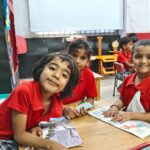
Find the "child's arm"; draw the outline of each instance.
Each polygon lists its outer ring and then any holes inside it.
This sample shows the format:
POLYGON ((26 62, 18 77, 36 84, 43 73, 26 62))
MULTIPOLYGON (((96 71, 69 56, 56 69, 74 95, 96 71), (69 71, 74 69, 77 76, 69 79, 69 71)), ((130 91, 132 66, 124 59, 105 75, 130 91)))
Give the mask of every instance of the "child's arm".
POLYGON ((148 122, 150 123, 150 113, 149 112, 147 113, 133 112, 125 112, 121 111, 123 112, 120 111, 118 115, 113 118, 112 121, 117 121, 124 122, 130 120, 139 120, 143 121, 148 122))
POLYGON ((133 69, 134 68, 134 64, 130 63, 126 61, 125 63, 128 68, 133 69))
POLYGON ((41 148, 49 150, 65 150, 67 149, 63 146, 57 143, 40 137, 27 131, 26 130, 26 125, 27 115, 25 114, 20 113, 14 110, 12 110, 12 121, 14 136, 14 140, 15 138, 16 142, 22 145, 28 145, 30 147, 41 148))

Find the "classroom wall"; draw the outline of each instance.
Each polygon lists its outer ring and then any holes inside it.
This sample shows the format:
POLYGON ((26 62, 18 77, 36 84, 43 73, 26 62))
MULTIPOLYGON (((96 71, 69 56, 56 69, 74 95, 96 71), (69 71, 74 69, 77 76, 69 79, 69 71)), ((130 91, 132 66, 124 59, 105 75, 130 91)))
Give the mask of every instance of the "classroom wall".
MULTIPOLYGON (((125 10, 124 15, 124 31, 127 33, 135 32, 136 33, 149 33, 150 31, 150 0, 124 0, 124 5, 125 10)), ((16 33, 17 35, 21 35, 27 38, 33 37, 32 36, 30 31, 30 27, 29 10, 29 5, 27 0, 21 0, 21 3, 20 0, 13 0, 15 17, 15 23, 16 33)), ((94 9, 94 4, 92 7, 91 5, 91 10, 94 9)), ((101 9, 101 6, 98 7, 101 9)), ((112 7, 113 9, 113 6, 112 7)), ((107 12, 107 9, 106 10, 107 12)))
POLYGON ((34 0, 31 1, 21 0, 21 4, 19 0, 13 0, 14 4, 15 22, 16 30, 16 34, 19 35, 23 36, 26 38, 35 37, 33 34, 34 31, 48 32, 56 30, 56 27, 59 31, 57 32, 60 32, 60 27, 62 31, 62 28, 67 29, 71 31, 76 30, 95 30, 99 32, 99 30, 101 30, 100 32, 109 32, 110 30, 123 29, 123 0, 116 0, 112 1, 106 0, 97 0, 91 1, 83 0, 82 2, 78 0, 74 2, 67 0, 65 0, 61 2, 57 1, 55 2, 53 1, 45 0, 45 3, 41 0, 38 1, 34 0), (53 7, 49 7, 52 5, 45 5, 48 3, 49 3, 55 6, 53 7), (53 28, 48 26, 53 25, 53 28), (69 8, 68 6, 68 1, 70 6, 69 8), (54 25, 56 26, 54 30, 54 25), (58 4, 60 3, 61 5, 58 4), (30 4, 31 6, 28 5, 30 4), (36 5, 37 7, 34 6, 36 5), (114 5, 113 7, 111 6, 114 5), (45 14, 44 16, 42 15, 45 14))
POLYGON ((125 29, 126 33, 137 33, 139 39, 150 39, 150 0, 126 0, 125 18, 125 29))

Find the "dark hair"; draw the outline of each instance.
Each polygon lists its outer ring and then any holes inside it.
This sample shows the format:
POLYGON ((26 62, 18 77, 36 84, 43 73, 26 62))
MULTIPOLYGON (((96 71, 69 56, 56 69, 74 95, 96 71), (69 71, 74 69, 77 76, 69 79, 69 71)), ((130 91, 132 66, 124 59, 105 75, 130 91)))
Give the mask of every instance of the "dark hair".
POLYGON ((133 43, 137 42, 139 40, 136 34, 135 33, 131 33, 127 35, 129 36, 127 37, 130 37, 133 43))
POLYGON ((130 37, 126 36, 124 37, 122 37, 119 42, 119 46, 122 50, 123 48, 123 46, 129 44, 127 43, 132 42, 132 39, 130 37))
POLYGON ((137 49, 141 46, 150 46, 150 40, 140 40, 134 44, 132 51, 134 53, 136 49, 137 49))
POLYGON ((86 50, 87 56, 89 60, 91 55, 91 50, 87 41, 83 39, 77 39, 73 41, 70 45, 68 51, 70 55, 72 53, 79 49, 81 49, 86 50))
POLYGON ((57 52, 51 53, 41 58, 35 65, 33 69, 33 78, 35 81, 39 81, 40 76, 45 66, 50 62, 56 57, 58 57, 64 61, 67 61, 69 63, 69 67, 71 71, 70 79, 69 80, 66 86, 62 92, 60 92, 60 94, 58 98, 63 98, 67 97, 71 95, 73 90, 77 84, 79 79, 79 73, 78 68, 72 56, 67 53, 63 51, 59 52, 57 52))

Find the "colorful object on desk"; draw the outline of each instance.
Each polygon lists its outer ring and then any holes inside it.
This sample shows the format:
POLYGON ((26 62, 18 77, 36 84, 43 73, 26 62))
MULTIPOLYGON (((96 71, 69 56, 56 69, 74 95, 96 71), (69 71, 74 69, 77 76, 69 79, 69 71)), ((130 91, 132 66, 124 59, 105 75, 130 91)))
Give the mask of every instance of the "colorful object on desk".
POLYGON ((129 149, 130 150, 150 150, 150 142, 145 142, 141 144, 129 149))
POLYGON ((88 109, 92 108, 94 106, 90 103, 88 102, 84 102, 80 104, 79 104, 76 109, 77 109, 79 112, 81 108, 83 108, 87 110, 88 109))

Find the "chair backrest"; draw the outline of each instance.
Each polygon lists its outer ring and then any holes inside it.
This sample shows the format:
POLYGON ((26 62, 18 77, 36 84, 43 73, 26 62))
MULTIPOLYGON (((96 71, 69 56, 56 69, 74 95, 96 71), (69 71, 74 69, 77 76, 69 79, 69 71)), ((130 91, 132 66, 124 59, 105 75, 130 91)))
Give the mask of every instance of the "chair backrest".
POLYGON ((115 75, 119 80, 123 80, 126 75, 125 70, 123 64, 118 62, 114 62, 114 67, 115 75))
POLYGON ((114 68, 117 73, 121 73, 125 71, 123 64, 118 62, 114 62, 114 68))

